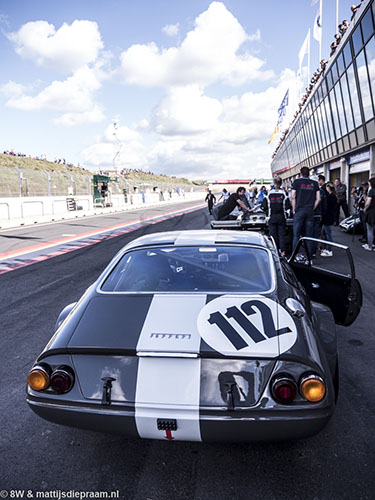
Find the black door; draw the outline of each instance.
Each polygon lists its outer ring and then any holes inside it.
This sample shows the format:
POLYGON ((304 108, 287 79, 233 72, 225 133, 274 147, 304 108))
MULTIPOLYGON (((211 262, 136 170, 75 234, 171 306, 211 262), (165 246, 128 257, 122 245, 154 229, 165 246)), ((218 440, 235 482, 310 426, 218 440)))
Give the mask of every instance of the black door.
POLYGON ((289 262, 297 278, 305 289, 311 300, 327 305, 331 310, 337 324, 347 326, 353 323, 360 311, 362 304, 362 290, 359 282, 355 277, 354 262, 350 251, 347 246, 307 237, 300 240, 289 262), (318 254, 312 262, 310 258, 312 245, 322 246, 326 253, 313 250, 318 254))

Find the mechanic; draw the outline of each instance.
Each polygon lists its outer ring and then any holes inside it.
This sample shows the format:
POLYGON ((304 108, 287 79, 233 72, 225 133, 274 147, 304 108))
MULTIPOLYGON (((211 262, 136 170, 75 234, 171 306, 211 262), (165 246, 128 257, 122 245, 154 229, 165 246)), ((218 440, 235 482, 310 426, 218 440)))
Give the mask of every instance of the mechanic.
POLYGON ((245 196, 246 188, 241 186, 236 190, 236 193, 232 193, 229 197, 218 210, 218 220, 230 220, 231 217, 230 214, 237 206, 245 212, 252 212, 241 199, 241 198, 245 196))
MULTIPOLYGON (((292 188, 291 202, 294 216, 293 221, 293 250, 294 250, 304 229, 304 236, 309 237, 313 237, 314 219, 314 210, 320 202, 319 183, 309 178, 309 167, 303 166, 300 170, 300 177, 293 181, 292 188)), ((312 252, 311 244, 309 245, 310 254, 312 252)))
POLYGON ((261 207, 265 210, 269 217, 268 226, 269 224, 269 233, 274 239, 278 249, 280 250, 282 256, 285 256, 285 242, 286 220, 286 213, 285 215, 286 208, 287 196, 284 190, 281 189, 282 179, 278 177, 274 179, 274 187, 265 198, 261 207))
MULTIPOLYGON (((314 218, 313 237, 319 239, 321 235, 322 227, 322 220, 327 210, 327 187, 325 175, 321 174, 318 177, 319 190, 321 201, 317 206, 314 211, 314 218)), ((312 257, 316 256, 318 249, 318 244, 314 242, 312 246, 312 257)))
POLYGON ((219 199, 218 200, 219 203, 222 198, 223 198, 223 202, 227 201, 230 195, 230 193, 224 188, 222 191, 222 193, 219 199))

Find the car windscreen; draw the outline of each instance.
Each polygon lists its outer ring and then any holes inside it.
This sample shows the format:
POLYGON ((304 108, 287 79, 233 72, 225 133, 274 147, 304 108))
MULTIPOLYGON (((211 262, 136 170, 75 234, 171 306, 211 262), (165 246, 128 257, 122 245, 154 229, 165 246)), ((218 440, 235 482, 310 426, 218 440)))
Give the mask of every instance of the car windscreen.
POLYGON ((268 252, 261 248, 238 246, 194 246, 173 246, 162 248, 152 248, 131 250, 124 255, 106 279, 101 288, 105 292, 186 292, 252 293, 269 291, 272 287, 272 271, 268 252))

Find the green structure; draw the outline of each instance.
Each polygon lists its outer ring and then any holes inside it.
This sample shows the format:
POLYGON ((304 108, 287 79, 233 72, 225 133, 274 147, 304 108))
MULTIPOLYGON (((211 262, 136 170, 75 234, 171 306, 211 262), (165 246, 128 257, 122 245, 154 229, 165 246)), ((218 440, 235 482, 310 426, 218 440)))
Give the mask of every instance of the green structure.
POLYGON ((109 183, 114 182, 118 182, 117 177, 111 177, 106 175, 98 174, 94 174, 93 177, 93 186, 94 190, 93 197, 94 207, 99 205, 105 207, 112 207, 111 194, 108 188, 109 183))

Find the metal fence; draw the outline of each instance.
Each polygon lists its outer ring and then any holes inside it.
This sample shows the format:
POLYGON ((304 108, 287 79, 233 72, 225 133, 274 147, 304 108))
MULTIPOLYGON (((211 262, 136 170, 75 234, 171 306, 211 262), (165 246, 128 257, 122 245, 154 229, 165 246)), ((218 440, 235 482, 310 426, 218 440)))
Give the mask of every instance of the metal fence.
MULTIPOLYGON (((93 188, 92 175, 85 173, 75 173, 27 169, 20 169, 17 167, 0 166, 0 197, 17 197, 64 196, 93 195, 93 188)), ((147 180, 127 179, 119 175, 116 182, 111 182, 108 187, 113 194, 131 194, 152 191, 161 193, 161 195, 166 197, 176 192, 205 192, 205 186, 198 186, 193 184, 189 184, 167 180, 159 181, 151 179, 147 180)))

